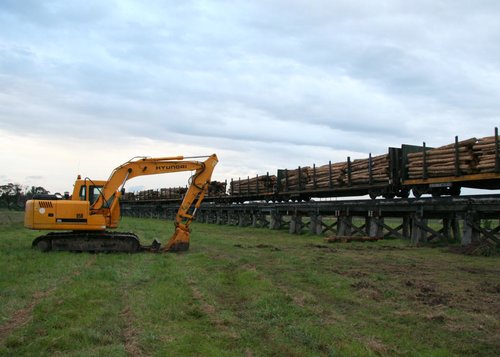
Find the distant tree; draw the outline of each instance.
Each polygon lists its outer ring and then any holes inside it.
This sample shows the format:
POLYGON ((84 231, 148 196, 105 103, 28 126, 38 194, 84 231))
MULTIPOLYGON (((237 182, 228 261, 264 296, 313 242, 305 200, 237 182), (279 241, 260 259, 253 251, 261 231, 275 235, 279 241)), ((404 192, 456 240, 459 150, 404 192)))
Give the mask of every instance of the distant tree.
POLYGON ((20 184, 9 183, 8 184, 0 186, 0 202, 2 206, 10 210, 12 209, 19 208, 18 203, 19 202, 23 192, 23 188, 20 184))
POLYGON ((47 194, 50 192, 44 188, 40 186, 32 186, 29 189, 28 186, 23 186, 19 184, 9 183, 8 184, 0 186, 0 207, 6 208, 10 210, 15 209, 23 209, 27 200, 31 199, 34 195, 39 194, 47 194))

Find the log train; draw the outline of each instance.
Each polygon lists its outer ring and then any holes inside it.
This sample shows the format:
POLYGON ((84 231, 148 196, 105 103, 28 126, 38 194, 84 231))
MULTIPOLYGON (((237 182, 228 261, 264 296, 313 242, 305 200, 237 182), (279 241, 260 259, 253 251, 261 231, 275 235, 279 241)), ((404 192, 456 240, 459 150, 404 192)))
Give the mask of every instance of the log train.
MULTIPOLYGON (((408 198, 411 192, 418 199, 424 194, 430 194, 436 198, 443 195, 460 196, 461 188, 500 189, 500 146, 497 127, 493 135, 479 139, 473 138, 460 141, 455 137, 456 142, 436 148, 425 146, 403 145, 399 148, 389 147, 387 153, 362 159, 352 160, 348 157, 346 161, 317 166, 299 167, 295 169, 279 169, 276 174, 269 174, 222 182, 212 181, 205 201, 227 202, 266 201, 270 202, 295 201, 307 201, 313 198, 359 196, 369 195, 373 199, 380 197, 391 199, 396 197, 408 198)), ((186 190, 182 187, 142 191, 138 193, 128 193, 122 198, 126 201, 177 201, 181 199, 186 190)))

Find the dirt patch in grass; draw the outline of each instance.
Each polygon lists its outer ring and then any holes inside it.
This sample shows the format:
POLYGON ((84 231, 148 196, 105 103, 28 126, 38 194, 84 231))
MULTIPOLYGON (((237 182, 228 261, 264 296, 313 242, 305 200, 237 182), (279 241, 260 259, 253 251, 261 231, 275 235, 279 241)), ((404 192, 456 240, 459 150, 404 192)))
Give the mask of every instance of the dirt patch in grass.
POLYGON ((239 334, 229 329, 224 320, 218 316, 216 307, 212 305, 207 302, 205 297, 198 287, 194 281, 190 279, 188 283, 191 289, 193 297, 200 305, 201 310, 208 318, 213 325, 227 336, 236 339, 240 338, 239 334))
POLYGON ((345 276, 351 278, 361 278, 366 277, 370 274, 362 270, 356 269, 358 268, 353 268, 349 270, 341 270, 337 268, 326 268, 327 271, 332 272, 338 275, 345 276))
POLYGON ((444 292, 438 290, 436 286, 426 283, 428 284, 424 283, 416 287, 418 290, 416 297, 420 302, 426 305, 433 306, 441 305, 445 305, 445 306, 449 304, 451 299, 451 294, 444 292))
POLYGON ((125 325, 124 327, 123 334, 124 341, 126 353, 130 356, 142 356, 143 352, 138 343, 137 336, 139 335, 133 325, 134 318, 132 310, 131 311, 128 295, 125 295, 125 306, 121 313, 121 315, 125 325))
POLYGON ((207 315, 211 317, 213 317, 216 311, 215 306, 211 305, 206 302, 204 297, 200 290, 193 284, 189 284, 192 290, 193 296, 196 300, 200 302, 200 305, 203 312, 207 315))
POLYGON ((365 281, 361 280, 351 284, 350 286, 354 288, 359 290, 360 289, 374 289, 375 287, 374 285, 367 281, 365 281))
POLYGON ((375 242, 364 242, 368 244, 358 245, 351 245, 343 246, 342 249, 360 251, 365 250, 386 251, 402 251, 415 249, 417 248, 411 247, 392 246, 388 245, 372 245, 372 243, 375 244, 375 242))
POLYGON ((471 274, 477 274, 481 275, 493 273, 491 274, 500 274, 500 269, 496 270, 490 269, 481 268, 461 267, 460 270, 471 274))
POLYGON ((20 327, 28 323, 32 318, 32 312, 36 305, 38 305, 41 300, 49 296, 54 292, 56 288, 55 287, 43 292, 37 292, 33 295, 32 300, 28 305, 23 308, 16 311, 7 322, 0 327, 0 344, 7 337, 15 330, 20 327))
POLYGON ((349 285, 353 288, 358 291, 359 294, 365 298, 367 298, 376 301, 380 301, 384 299, 383 293, 377 286, 370 282, 365 280, 359 280, 349 285))
POLYGON ((371 337, 364 341, 362 341, 367 348, 379 355, 386 356, 391 350, 390 348, 379 340, 373 337, 371 337))
POLYGON ((266 248, 272 251, 281 251, 281 249, 275 246, 267 244, 258 244, 254 246, 250 245, 234 244, 234 247, 246 249, 256 248, 261 249, 266 249, 266 248))
POLYGON ((493 294, 500 294, 500 283, 498 282, 484 281, 478 285, 478 289, 479 291, 493 294))
POLYGON ((500 256, 500 250, 496 242, 489 240, 479 240, 468 245, 460 246, 456 246, 446 247, 445 251, 456 254, 476 256, 500 256))
POLYGON ((317 244, 309 243, 305 245, 306 248, 310 248, 319 250, 324 252, 333 253, 337 252, 338 250, 322 244, 317 244))

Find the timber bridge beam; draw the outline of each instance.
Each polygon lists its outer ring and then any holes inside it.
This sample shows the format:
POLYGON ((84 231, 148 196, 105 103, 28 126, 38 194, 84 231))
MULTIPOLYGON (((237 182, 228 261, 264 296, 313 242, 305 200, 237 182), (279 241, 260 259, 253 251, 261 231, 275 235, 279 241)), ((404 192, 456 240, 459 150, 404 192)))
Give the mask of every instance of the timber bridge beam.
MULTIPOLYGON (((343 200, 273 203, 255 202, 236 204, 206 202, 202 204, 197 213, 197 221, 204 223, 259 227, 271 229, 286 229, 293 234, 309 233, 319 235, 382 238, 398 238, 407 239, 416 245, 429 242, 437 242, 447 243, 460 242, 463 246, 478 241, 486 241, 491 244, 500 245, 500 195, 476 195, 474 196, 385 200, 343 200)), ((126 201, 121 202, 122 214, 130 216, 174 219, 179 205, 159 200, 154 202, 126 201)))

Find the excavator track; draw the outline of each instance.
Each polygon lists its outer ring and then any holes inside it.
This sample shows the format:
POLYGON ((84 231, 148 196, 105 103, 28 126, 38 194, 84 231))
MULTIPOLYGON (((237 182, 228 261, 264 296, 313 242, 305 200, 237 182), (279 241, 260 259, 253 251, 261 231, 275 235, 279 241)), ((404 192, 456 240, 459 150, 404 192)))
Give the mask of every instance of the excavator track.
POLYGON ((155 240, 151 246, 141 246, 138 237, 134 233, 122 232, 111 232, 107 231, 101 232, 91 232, 71 231, 69 232, 52 232, 36 238, 32 243, 32 247, 40 250, 44 252, 53 251, 90 252, 120 252, 133 253, 145 250, 152 251, 157 251, 161 245, 155 240))

